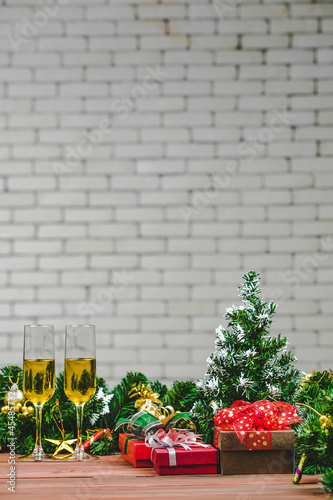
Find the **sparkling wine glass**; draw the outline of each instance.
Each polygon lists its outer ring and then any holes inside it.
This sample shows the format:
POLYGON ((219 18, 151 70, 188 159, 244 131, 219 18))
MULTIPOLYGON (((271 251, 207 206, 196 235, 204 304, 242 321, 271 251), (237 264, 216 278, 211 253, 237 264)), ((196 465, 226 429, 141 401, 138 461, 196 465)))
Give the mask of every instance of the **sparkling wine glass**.
POLYGON ((88 402, 93 396, 96 390, 96 352, 95 329, 95 325, 66 325, 65 350, 64 385, 64 391, 66 395, 76 406, 77 422, 77 442, 75 452, 66 459, 82 461, 96 458, 86 453, 83 448, 82 441, 82 430, 83 410, 84 404, 88 402))
POLYGON ((55 357, 54 334, 54 325, 25 325, 24 330, 23 378, 23 392, 26 398, 34 404, 36 416, 36 442, 32 453, 26 456, 20 457, 21 460, 34 461, 43 461, 53 459, 53 457, 44 453, 41 442, 41 431, 42 409, 44 403, 51 399, 55 389, 55 357))

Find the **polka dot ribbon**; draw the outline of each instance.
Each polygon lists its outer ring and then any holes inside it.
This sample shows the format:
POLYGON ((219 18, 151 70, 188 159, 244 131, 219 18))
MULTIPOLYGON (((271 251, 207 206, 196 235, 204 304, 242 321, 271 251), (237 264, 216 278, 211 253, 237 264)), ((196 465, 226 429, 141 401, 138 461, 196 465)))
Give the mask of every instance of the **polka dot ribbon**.
POLYGON ((286 430, 290 424, 303 421, 297 413, 297 409, 290 404, 276 401, 272 402, 265 400, 258 401, 253 404, 245 401, 238 400, 229 408, 222 409, 215 417, 215 424, 220 430, 229 431, 235 431, 242 444, 247 431, 278 430, 286 430))

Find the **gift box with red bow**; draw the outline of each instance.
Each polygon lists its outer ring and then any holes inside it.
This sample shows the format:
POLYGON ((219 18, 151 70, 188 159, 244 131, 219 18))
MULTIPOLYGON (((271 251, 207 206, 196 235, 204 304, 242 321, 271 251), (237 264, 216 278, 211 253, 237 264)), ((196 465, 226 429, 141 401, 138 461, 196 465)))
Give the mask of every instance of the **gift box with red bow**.
POLYGON ((221 410, 215 417, 215 428, 214 445, 221 450, 221 474, 263 474, 294 473, 294 448, 295 432, 289 427, 291 423, 301 422, 302 419, 298 416, 296 408, 286 403, 263 400, 252 404, 244 401, 237 401, 229 408, 221 410))
POLYGON ((142 467, 153 467, 151 460, 151 449, 145 445, 145 441, 141 439, 130 434, 122 433, 119 436, 119 446, 121 453, 121 457, 135 467, 139 468, 142 467))
POLYGON ((190 432, 172 430, 167 433, 161 429, 152 436, 146 437, 146 445, 150 447, 153 466, 156 471, 159 475, 210 474, 216 474, 219 460, 218 451, 213 446, 205 444, 198 440, 198 436, 190 432))

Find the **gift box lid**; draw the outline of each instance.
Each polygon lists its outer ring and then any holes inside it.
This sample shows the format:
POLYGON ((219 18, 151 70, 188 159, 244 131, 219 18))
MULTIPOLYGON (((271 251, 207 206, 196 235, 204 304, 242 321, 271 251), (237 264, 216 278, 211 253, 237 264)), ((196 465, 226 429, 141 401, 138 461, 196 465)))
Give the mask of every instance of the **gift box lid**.
POLYGON ((217 447, 223 451, 258 450, 278 450, 293 449, 295 445, 295 433, 293 429, 268 431, 266 430, 258 431, 254 430, 245 432, 245 437, 242 443, 240 441, 235 431, 223 431, 216 427, 215 431, 217 434, 217 447))
POLYGON ((150 460, 151 456, 151 448, 147 447, 144 440, 141 440, 130 434, 121 433, 119 436, 119 447, 122 453, 133 459, 138 460, 150 460))
MULTIPOLYGON (((177 465, 190 465, 213 464, 217 464, 219 461, 219 456, 218 451, 212 446, 202 447, 204 446, 195 446, 191 445, 191 450, 186 450, 181 447, 175 447, 174 449, 176 453, 176 459, 177 465)), ((169 452, 167 448, 153 448, 152 458, 153 464, 158 467, 165 466, 169 466, 169 452)))

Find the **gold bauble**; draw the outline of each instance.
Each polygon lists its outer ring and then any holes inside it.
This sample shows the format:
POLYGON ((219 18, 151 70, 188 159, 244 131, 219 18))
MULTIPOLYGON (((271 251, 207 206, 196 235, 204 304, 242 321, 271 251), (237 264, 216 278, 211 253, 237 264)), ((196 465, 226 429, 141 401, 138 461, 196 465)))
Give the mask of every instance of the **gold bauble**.
POLYGON ((7 406, 3 406, 1 409, 1 413, 7 413, 9 409, 10 408, 6 405, 7 406))
POLYGON ((6 393, 4 397, 4 401, 6 405, 17 405, 18 403, 22 404, 25 400, 25 397, 22 391, 18 388, 16 384, 14 384, 10 390, 6 393))
POLYGON ((22 414, 26 416, 32 414, 34 411, 34 407, 32 406, 24 406, 26 405, 22 406, 21 410, 22 414))

